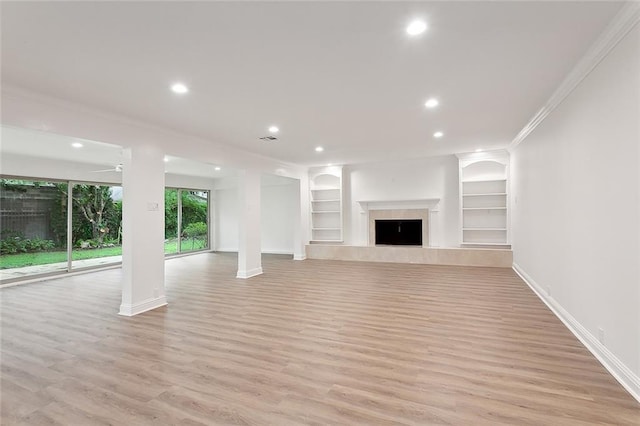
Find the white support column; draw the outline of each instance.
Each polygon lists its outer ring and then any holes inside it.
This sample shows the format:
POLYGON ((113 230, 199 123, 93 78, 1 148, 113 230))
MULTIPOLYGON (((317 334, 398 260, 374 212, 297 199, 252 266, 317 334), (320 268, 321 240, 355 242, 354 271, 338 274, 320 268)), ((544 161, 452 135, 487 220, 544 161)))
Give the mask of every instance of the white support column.
POLYGON ((259 171, 251 170, 246 170, 240 173, 240 177, 238 185, 238 220, 239 234, 238 255, 238 265, 237 278, 249 278, 257 275, 262 274, 261 257, 261 175, 259 171))
POLYGON ((306 260, 306 251, 305 247, 307 243, 305 228, 305 225, 308 229, 308 221, 304 221, 304 218, 308 217, 309 194, 308 185, 308 180, 297 180, 298 196, 294 207, 295 211, 294 234, 294 260, 306 260))
POLYGON ((122 174, 123 192, 123 249, 122 270, 123 276, 122 301, 119 314, 127 316, 132 316, 167 304, 164 287, 164 155, 159 149, 149 146, 139 146, 125 149, 122 174))

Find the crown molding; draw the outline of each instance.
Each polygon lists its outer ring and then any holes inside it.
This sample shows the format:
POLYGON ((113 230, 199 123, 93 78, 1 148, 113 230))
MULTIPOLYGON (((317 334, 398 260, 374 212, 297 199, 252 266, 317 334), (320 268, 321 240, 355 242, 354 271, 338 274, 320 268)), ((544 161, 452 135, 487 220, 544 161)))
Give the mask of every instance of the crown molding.
POLYGON ((545 120, 548 115, 559 106, 614 48, 633 28, 640 20, 640 2, 632 1, 625 4, 586 53, 562 82, 542 108, 532 118, 516 136, 507 148, 510 152, 523 142, 532 131, 545 120))

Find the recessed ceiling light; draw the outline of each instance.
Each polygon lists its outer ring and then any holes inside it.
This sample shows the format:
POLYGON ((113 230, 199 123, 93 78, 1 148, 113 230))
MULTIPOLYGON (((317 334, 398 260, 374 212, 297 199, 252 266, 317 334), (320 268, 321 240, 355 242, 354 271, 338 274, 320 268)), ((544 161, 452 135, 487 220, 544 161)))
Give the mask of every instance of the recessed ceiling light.
POLYGON ((83 144, 79 142, 75 142, 70 145, 75 148, 79 148, 83 147, 83 144))
POLYGON ((164 157, 164 162, 169 162, 169 158, 168 157, 164 157))
POLYGON ((219 167, 215 167, 214 171, 215 169, 215 171, 219 171, 222 169, 219 167))
POLYGON ((479 148, 475 150, 475 152, 479 152, 478 153, 483 151, 483 150, 479 148))
POLYGON ((275 133, 279 132, 279 128, 276 126, 272 126, 268 128, 269 132, 274 133, 275 133))
POLYGON ((433 134, 433 136, 436 138, 441 138, 444 134, 443 132, 439 131, 438 131, 433 134))
POLYGON ((438 100, 434 98, 429 98, 425 103, 425 107, 429 108, 433 108, 439 105, 439 101, 438 100))
POLYGON ((316 153, 317 152, 321 152, 324 151, 324 148, 321 146, 319 146, 315 148, 316 153))
POLYGON ((171 90, 176 93, 179 94, 184 94, 188 92, 189 90, 187 86, 185 84, 181 83, 176 83, 171 86, 171 90))
POLYGON ((426 30, 427 26, 425 22, 420 20, 414 20, 407 26, 406 31, 410 36, 414 36, 418 35, 422 33, 426 30))

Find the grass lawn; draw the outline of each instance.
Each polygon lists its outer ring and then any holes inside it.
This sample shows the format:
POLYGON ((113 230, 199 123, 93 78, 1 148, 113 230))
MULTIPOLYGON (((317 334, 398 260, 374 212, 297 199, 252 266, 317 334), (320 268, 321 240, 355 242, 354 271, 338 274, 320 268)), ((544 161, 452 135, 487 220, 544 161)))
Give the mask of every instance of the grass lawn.
MULTIPOLYGON (((65 249, 62 251, 52 251, 28 253, 23 253, 0 256, 0 269, 7 269, 64 262, 67 262, 67 253, 65 249)), ((97 258, 114 256, 118 256, 122 254, 122 247, 119 246, 94 249, 73 249, 72 254, 72 260, 80 260, 97 258)), ((202 239, 197 239, 194 241, 188 239, 182 240, 182 252, 186 252, 196 250, 200 250, 206 247, 206 240, 202 239)), ((178 243, 177 239, 165 241, 165 254, 177 253, 177 249, 178 243)))

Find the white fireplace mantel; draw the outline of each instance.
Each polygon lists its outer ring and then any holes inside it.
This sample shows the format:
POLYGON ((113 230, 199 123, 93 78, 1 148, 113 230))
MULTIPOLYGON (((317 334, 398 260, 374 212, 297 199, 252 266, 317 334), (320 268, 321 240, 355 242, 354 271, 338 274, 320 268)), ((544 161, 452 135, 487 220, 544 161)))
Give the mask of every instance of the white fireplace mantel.
POLYGON ((361 213, 367 215, 366 224, 367 228, 366 232, 369 237, 368 242, 369 246, 373 244, 369 229, 370 225, 369 222, 372 217, 369 213, 372 211, 389 210, 393 210, 397 212, 411 210, 411 211, 420 210, 428 210, 428 241, 422 241, 425 247, 439 247, 439 237, 442 226, 439 219, 439 208, 440 198, 424 198, 426 199, 392 200, 363 200, 357 201, 363 211, 361 213))
POLYGON ((364 200, 358 201, 363 213, 372 210, 408 209, 428 209, 431 211, 439 211, 439 206, 440 198, 427 198, 423 199, 395 200, 364 200))

